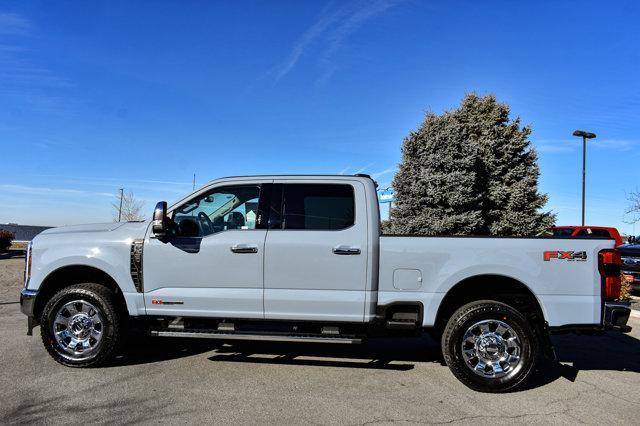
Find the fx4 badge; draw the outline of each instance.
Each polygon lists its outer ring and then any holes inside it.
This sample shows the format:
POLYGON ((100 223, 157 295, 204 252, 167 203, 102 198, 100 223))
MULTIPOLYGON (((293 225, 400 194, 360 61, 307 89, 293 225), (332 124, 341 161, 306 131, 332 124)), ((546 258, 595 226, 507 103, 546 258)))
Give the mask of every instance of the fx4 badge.
POLYGON ((584 251, 575 252, 573 251, 545 251, 543 255, 544 261, 549 261, 552 259, 556 259, 572 261, 587 261, 587 253, 584 251))

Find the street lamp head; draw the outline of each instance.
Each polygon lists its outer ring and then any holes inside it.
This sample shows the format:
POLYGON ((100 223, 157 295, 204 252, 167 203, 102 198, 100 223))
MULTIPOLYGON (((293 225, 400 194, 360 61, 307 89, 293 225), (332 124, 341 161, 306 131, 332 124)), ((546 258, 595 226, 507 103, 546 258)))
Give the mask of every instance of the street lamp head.
POLYGON ((587 139, 591 139, 596 137, 597 136, 593 133, 588 132, 580 130, 577 130, 573 132, 573 136, 577 136, 586 138, 587 139))

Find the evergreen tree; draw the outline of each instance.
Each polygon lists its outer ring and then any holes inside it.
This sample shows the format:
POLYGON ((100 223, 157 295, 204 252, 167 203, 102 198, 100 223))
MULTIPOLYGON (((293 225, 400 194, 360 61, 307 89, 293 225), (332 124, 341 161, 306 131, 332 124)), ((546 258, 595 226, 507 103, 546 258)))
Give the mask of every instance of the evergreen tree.
POLYGON ((464 98, 460 107, 440 115, 429 113, 418 130, 411 133, 403 142, 401 163, 393 182, 395 193, 395 206, 391 211, 390 230, 395 233, 410 233, 434 235, 536 235, 554 224, 553 214, 540 212, 548 198, 537 190, 539 171, 536 152, 531 146, 528 137, 531 131, 529 127, 522 127, 519 118, 509 122, 509 107, 496 101, 495 97, 470 94, 464 98))

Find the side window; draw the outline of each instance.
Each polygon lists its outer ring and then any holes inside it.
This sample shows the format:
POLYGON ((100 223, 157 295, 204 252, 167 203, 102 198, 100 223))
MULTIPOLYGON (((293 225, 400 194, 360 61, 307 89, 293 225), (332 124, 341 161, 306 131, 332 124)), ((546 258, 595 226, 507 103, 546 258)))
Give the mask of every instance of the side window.
POLYGON ((258 206, 260 191, 260 186, 231 186, 218 188, 188 201, 173 212, 174 229, 177 236, 190 237, 201 237, 227 230, 242 230, 255 229, 258 212, 258 206))
POLYGON ((341 184, 285 184, 282 205, 282 229, 299 230, 339 230, 347 228, 354 224, 355 212, 354 192, 351 185, 341 184))

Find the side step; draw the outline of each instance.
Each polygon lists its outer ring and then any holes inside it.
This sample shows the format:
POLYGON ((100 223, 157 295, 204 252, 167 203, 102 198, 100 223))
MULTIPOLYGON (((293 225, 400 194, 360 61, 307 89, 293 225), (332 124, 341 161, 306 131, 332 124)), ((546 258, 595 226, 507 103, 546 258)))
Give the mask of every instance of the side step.
POLYGON ((315 336, 293 335, 263 334, 235 333, 228 333, 213 331, 157 331, 153 330, 149 332, 151 336, 166 337, 201 338, 212 339, 235 340, 270 341, 283 342, 297 342, 320 343, 353 344, 361 344, 363 339, 355 337, 331 337, 315 336))

